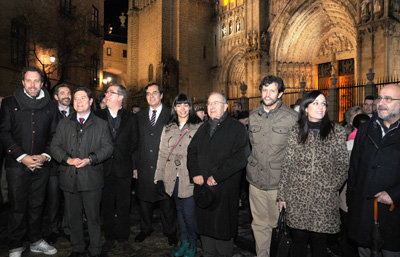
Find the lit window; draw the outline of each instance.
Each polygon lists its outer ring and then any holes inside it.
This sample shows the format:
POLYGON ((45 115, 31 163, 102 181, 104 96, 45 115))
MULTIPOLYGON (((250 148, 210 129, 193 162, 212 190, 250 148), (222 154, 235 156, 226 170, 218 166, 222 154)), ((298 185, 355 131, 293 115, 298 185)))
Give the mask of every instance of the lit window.
POLYGON ((111 52, 112 54, 111 49, 111 48, 107 48, 107 56, 111 56, 111 52))

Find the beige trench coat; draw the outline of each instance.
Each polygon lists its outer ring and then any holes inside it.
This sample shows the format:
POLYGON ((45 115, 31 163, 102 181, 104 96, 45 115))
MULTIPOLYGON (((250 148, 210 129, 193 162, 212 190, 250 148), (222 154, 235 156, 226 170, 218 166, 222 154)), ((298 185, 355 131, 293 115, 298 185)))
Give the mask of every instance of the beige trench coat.
POLYGON ((177 176, 179 176, 179 181, 178 198, 186 198, 193 195, 194 184, 190 183, 187 167, 187 148, 190 142, 200 125, 201 124, 187 124, 180 130, 177 124, 173 123, 165 126, 161 136, 157 166, 154 178, 155 182, 160 180, 164 182, 165 190, 167 194, 171 196, 173 192, 177 176), (170 156, 169 161, 167 158, 171 150, 186 129, 188 129, 188 131, 182 138, 170 156))
POLYGON ((343 127, 339 125, 334 125, 334 133, 331 133, 326 140, 321 140, 319 134, 314 138, 311 131, 304 145, 299 143, 297 139, 299 130, 297 125, 293 127, 290 134, 282 167, 277 200, 286 202, 287 208, 287 223, 289 227, 321 233, 337 233, 340 229, 339 200, 339 190, 347 178, 347 172, 349 164, 349 157, 346 144, 346 135, 343 127))

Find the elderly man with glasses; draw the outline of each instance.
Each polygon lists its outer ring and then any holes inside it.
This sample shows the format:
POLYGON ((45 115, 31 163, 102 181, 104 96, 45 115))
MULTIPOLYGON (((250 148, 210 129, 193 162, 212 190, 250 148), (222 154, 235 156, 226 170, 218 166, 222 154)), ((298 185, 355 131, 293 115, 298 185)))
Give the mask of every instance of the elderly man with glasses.
POLYGON ((383 257, 400 257, 400 164, 399 160, 400 150, 400 85, 387 85, 380 90, 377 100, 377 115, 374 115, 372 119, 359 128, 355 140, 350 163, 347 194, 347 201, 349 213, 349 237, 357 242, 360 257, 367 257, 371 256, 371 234, 373 227, 374 199, 376 198, 378 202, 380 230, 384 242, 382 248, 381 253, 383 257), (394 210, 390 210, 391 204, 395 205, 394 210))

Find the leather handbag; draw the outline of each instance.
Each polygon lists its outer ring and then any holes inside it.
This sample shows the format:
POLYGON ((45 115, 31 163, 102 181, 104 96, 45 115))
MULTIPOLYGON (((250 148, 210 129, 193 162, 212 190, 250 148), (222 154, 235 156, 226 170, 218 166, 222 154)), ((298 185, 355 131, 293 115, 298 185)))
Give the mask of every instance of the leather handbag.
POLYGON ((289 234, 289 231, 286 224, 286 213, 284 208, 283 208, 279 216, 277 227, 273 228, 272 233, 270 249, 270 257, 289 257, 290 255, 290 249, 292 244, 292 240, 289 234))

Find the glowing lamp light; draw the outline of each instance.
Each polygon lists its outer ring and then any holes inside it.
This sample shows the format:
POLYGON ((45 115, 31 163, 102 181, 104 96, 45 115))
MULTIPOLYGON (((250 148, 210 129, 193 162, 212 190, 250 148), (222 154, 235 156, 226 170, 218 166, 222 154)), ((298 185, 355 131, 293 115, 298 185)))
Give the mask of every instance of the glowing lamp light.
POLYGON ((50 58, 50 62, 53 63, 55 62, 56 58, 54 55, 51 55, 50 58))
POLYGON ((103 79, 103 84, 107 84, 108 80, 107 79, 103 79))
POLYGON ((111 82, 112 80, 112 78, 111 77, 107 77, 107 82, 111 82))

